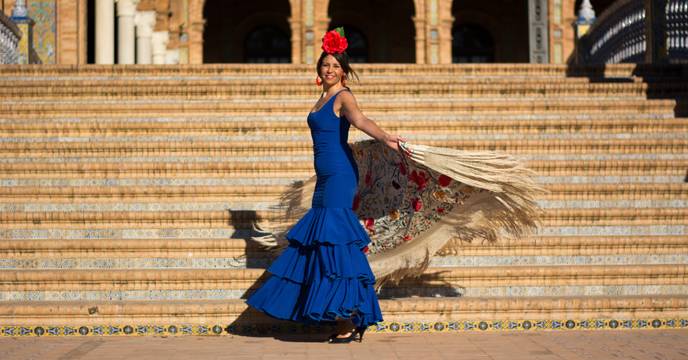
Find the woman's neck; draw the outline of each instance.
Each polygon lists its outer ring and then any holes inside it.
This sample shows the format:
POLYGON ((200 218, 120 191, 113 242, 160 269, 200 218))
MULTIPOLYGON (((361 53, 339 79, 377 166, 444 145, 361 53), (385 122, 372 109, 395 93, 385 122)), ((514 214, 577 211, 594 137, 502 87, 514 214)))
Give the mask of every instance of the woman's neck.
POLYGON ((323 87, 323 93, 330 95, 344 88, 345 87, 340 84, 342 83, 337 83, 337 84, 329 86, 330 87, 323 87))

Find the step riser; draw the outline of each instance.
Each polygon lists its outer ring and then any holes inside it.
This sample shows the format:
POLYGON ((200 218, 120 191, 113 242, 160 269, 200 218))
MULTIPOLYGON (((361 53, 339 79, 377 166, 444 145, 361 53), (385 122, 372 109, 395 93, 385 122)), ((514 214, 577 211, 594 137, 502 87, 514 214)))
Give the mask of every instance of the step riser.
MULTIPOLYGON (((228 196, 217 196, 207 197, 203 195, 188 194, 188 196, 165 199, 165 202, 159 202, 162 195, 151 197, 150 202, 136 202, 142 200, 137 196, 133 200, 129 197, 115 197, 111 199, 91 198, 82 200, 78 198, 65 199, 70 203, 62 204, 49 197, 38 199, 32 196, 31 202, 12 202, 11 197, 3 197, 0 207, 0 212, 12 212, 16 213, 31 212, 81 212, 144 211, 148 212, 191 211, 268 211, 275 208, 280 204, 267 197, 263 199, 258 196, 247 196, 241 200, 217 202, 228 196), (178 203, 174 201, 184 201, 178 203)), ((591 196, 600 200, 541 200, 537 202, 539 206, 545 209, 569 209, 628 208, 648 209, 657 208, 673 208, 678 209, 688 207, 688 191, 676 197, 683 199, 675 199, 675 195, 666 195, 674 200, 663 200, 653 199, 649 196, 643 196, 638 199, 630 199, 626 197, 618 200, 602 200, 597 196, 591 196)), ((579 194, 571 197, 580 198, 579 194)))
MULTIPOLYGON (((658 298, 645 297, 622 301, 605 298, 593 302, 575 298, 567 301, 554 301, 546 299, 532 299, 526 302, 510 299, 499 299, 473 301, 467 298, 460 306, 449 305, 440 299, 418 300, 408 304, 394 300, 380 300, 381 305, 386 321, 368 330, 375 332, 410 332, 507 330, 580 329, 684 328, 688 326, 685 316, 686 305, 684 299, 658 298)), ((167 306, 134 301, 129 307, 107 301, 75 305, 69 304, 48 306, 2 306, 1 322, 17 326, 43 326, 33 333, 47 335, 46 331, 57 331, 56 335, 68 333, 78 336, 78 326, 85 326, 83 335, 95 334, 100 335, 148 334, 175 335, 190 333, 205 335, 212 334, 211 328, 217 324, 216 333, 220 335, 227 324, 256 326, 262 324, 273 326, 279 324, 265 316, 250 309, 239 300, 207 301, 201 305, 170 302, 167 306), (76 326, 77 329, 48 329, 57 326, 76 326), (158 325, 160 329, 147 328, 137 329, 140 325, 158 325), (122 328, 110 329, 104 325, 116 325, 122 328), (204 325, 205 329, 198 331, 197 325, 204 325), (193 329, 181 330, 193 324, 193 329)), ((6 328, 2 330, 8 335, 32 335, 32 329, 6 328)), ((239 330, 230 325, 230 331, 239 330)))
MULTIPOLYGON (((0 111, 6 114, 6 118, 13 118, 31 116, 70 116, 86 114, 119 115, 164 114, 196 114, 200 115, 225 113, 244 114, 255 114, 276 113, 288 115, 301 114, 305 117, 304 110, 311 107, 312 103, 294 105, 290 104, 276 104, 268 108, 262 103, 242 104, 233 104, 226 101, 206 104, 189 103, 190 99, 180 103, 163 103, 157 104, 128 102, 132 104, 122 104, 122 101, 109 104, 104 101, 89 103, 68 103, 58 102, 52 104, 24 103, 0 104, 0 111)), ((627 113, 631 111, 642 113, 664 113, 673 112, 675 105, 673 101, 652 100, 652 102, 639 100, 629 102, 618 100, 607 103, 600 103, 592 100, 578 103, 572 100, 560 103, 537 100, 517 102, 511 101, 500 101, 464 104, 455 99, 451 102, 435 103, 430 102, 414 104, 403 103, 393 104, 366 103, 362 110, 372 115, 376 112, 402 112, 416 114, 452 112, 456 114, 520 113, 530 114, 551 111, 566 113, 575 113, 584 112, 592 114, 607 113, 627 113)))
MULTIPOLYGON (((526 287, 513 286, 505 287, 484 287, 458 288, 436 290, 424 288, 395 290, 385 290, 378 296, 382 299, 416 296, 433 297, 441 296, 446 297, 498 297, 511 298, 516 296, 539 297, 586 296, 639 296, 682 295, 688 293, 688 285, 640 285, 618 286, 605 284, 589 286, 567 286, 559 285, 551 287, 530 286, 526 287)), ((192 299, 197 300, 231 300, 243 298, 248 295, 246 290, 214 290, 173 290, 167 291, 148 288, 147 290, 133 291, 120 291, 116 290, 100 291, 77 290, 73 291, 3 291, 0 295, 0 302, 23 301, 133 301, 149 300, 151 301, 192 299)))
MULTIPOLYGON (((129 136, 64 136, 34 137, 27 138, 7 136, 0 139, 2 143, 7 143, 11 146, 19 146, 12 143, 60 143, 123 142, 127 143, 132 142, 142 143, 151 142, 161 142, 174 143, 191 141, 196 142, 228 142, 232 143, 249 142, 261 142, 262 146, 273 142, 293 142, 306 144, 311 141, 310 135, 303 132, 295 135, 265 134, 229 136, 223 135, 208 135, 204 136, 182 135, 159 136, 147 135, 139 137, 129 136)), ((685 133, 676 133, 670 132, 637 134, 630 132, 623 133, 542 133, 530 134, 526 141, 565 140, 599 140, 612 141, 617 140, 632 141, 651 140, 676 141, 685 142, 688 137, 685 133)), ((436 134, 413 133, 406 136, 410 142, 439 141, 447 142, 452 141, 508 141, 517 142, 524 141, 523 134, 504 133, 496 134, 458 134, 442 132, 436 134)), ((357 131, 350 135, 350 142, 354 142, 371 139, 366 135, 357 131)))
MULTIPOLYGON (((28 228, 6 229, 0 229, 0 239, 14 239, 18 240, 27 239, 45 240, 96 239, 118 238, 123 239, 138 239, 142 238, 151 239, 189 238, 194 239, 221 239, 244 238, 257 235, 251 231, 244 228, 236 229, 230 226, 226 226, 219 228, 212 228, 208 226, 200 228, 187 228, 165 227, 159 228, 150 225, 146 225, 139 228, 121 228, 110 226, 103 229, 93 226, 89 226, 85 229, 73 228, 59 228, 53 227, 46 229, 36 229, 32 226, 28 228)), ((536 234, 544 236, 688 236, 688 225, 635 225, 607 226, 601 225, 599 226, 570 226, 542 227, 536 234)))
MULTIPOLYGON (((126 117, 114 117, 102 116, 94 117, 72 116, 68 118, 53 118, 45 119, 39 118, 18 120, 4 117, 9 114, 0 114, 0 126, 13 128, 38 127, 62 128, 74 126, 104 127, 111 128, 127 127, 160 128, 173 127, 180 122, 186 129, 190 126, 205 127, 210 125, 223 127, 241 125, 245 126, 266 126, 273 123, 280 128, 290 125, 295 126, 305 126, 306 114, 294 115, 267 113, 253 115, 221 114, 210 116, 201 115, 190 117, 162 116, 144 116, 140 114, 126 117)), ((583 124, 590 126, 597 124, 632 124, 640 126, 648 126, 653 124, 653 120, 661 120, 660 124, 677 126, 686 122, 682 119, 676 119, 673 112, 645 113, 638 113, 630 111, 624 112, 592 114, 586 113, 567 114, 548 111, 543 113, 529 114, 506 114, 458 115, 453 113, 435 114, 431 113, 419 115, 413 114, 380 112, 376 113, 367 112, 367 115, 375 115, 375 121, 382 123, 400 124, 424 122, 432 123, 437 122, 446 122, 470 124, 480 123, 485 125, 494 124, 517 124, 526 125, 531 123, 556 124, 583 124)))
MULTIPOLYGON (((122 164, 133 163, 148 163, 153 161, 170 164, 181 163, 193 163, 197 164, 208 163, 219 163, 223 160, 227 163, 266 163, 273 164, 286 163, 290 164, 312 160, 312 156, 305 155, 301 156, 207 156, 201 157, 187 156, 157 156, 153 157, 149 155, 139 157, 135 156, 117 157, 102 157, 90 158, 53 156, 49 158, 25 156, 21 157, 0 157, 0 164, 10 164, 25 165, 34 163, 41 164, 71 164, 118 163, 122 164)), ((578 161, 582 160, 599 161, 627 161, 631 160, 646 161, 653 161, 688 160, 688 152, 678 154, 615 154, 611 155, 601 154, 551 155, 540 154, 536 155, 520 155, 519 158, 527 162, 566 161, 578 161)))
MULTIPOLYGON (((145 253, 129 254, 130 258, 121 258, 121 254, 103 253, 96 255, 100 258, 93 259, 89 252, 72 254, 62 254, 57 258, 36 258, 35 254, 26 253, 24 257, 11 253, 12 259, 0 259, 0 269, 27 270, 60 269, 70 270, 89 269, 147 269, 151 270, 164 269, 243 269, 259 267, 267 268, 272 260, 264 254, 250 255, 247 260, 244 253, 225 254, 225 257, 211 257, 200 254, 170 254, 162 258, 159 253, 152 253, 145 257, 145 253)), ((688 263, 688 247, 678 249, 672 248, 670 253, 646 255, 650 252, 655 252, 655 248, 647 248, 644 255, 630 255, 623 252, 614 255, 572 256, 528 256, 524 255, 514 256, 442 256, 431 259, 430 266, 434 268, 451 267, 525 266, 606 265, 642 265, 681 264, 688 263)))
MULTIPOLYGON (((155 177, 147 178, 129 178, 125 176, 121 178, 115 177, 83 179, 83 176, 79 178, 42 178, 38 179, 0 178, 0 186, 9 187, 21 187, 30 186, 53 187, 114 186, 254 186, 258 187, 267 186, 287 186, 294 182, 308 179, 313 174, 309 174, 299 178, 291 177, 245 178, 239 179, 229 178, 180 178, 176 177, 166 178, 155 177)), ((535 180, 544 185, 595 185, 626 184, 636 184, 647 185, 654 184, 667 185, 681 183, 685 180, 685 175, 676 173, 676 176, 538 176, 535 180)))

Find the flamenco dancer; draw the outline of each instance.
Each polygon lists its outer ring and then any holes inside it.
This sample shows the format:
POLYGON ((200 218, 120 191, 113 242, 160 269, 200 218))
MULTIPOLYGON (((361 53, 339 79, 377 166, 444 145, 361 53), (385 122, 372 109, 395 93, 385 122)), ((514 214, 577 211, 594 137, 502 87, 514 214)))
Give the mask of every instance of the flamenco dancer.
POLYGON ((264 284, 249 297, 247 304, 275 318, 306 323, 337 324, 337 331, 328 338, 329 343, 341 343, 356 340, 360 342, 367 327, 383 320, 374 286, 376 281, 364 251, 371 240, 352 209, 353 200, 358 186, 358 167, 347 142, 350 125, 354 126, 398 153, 401 137, 386 133, 360 111, 354 96, 345 84, 350 75, 358 77, 349 64, 349 57, 345 51, 348 45, 342 27, 326 33, 323 39, 322 52, 317 62, 316 84, 323 87, 322 95, 306 118, 313 139, 314 163, 317 180, 310 210, 298 221, 286 235, 289 244, 267 270, 271 275, 264 284))

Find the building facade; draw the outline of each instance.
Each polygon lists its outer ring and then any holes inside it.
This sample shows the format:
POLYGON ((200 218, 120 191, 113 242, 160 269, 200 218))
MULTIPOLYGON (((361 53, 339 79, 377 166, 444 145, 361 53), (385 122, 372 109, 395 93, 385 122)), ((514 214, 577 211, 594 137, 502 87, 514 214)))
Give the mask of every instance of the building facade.
MULTIPOLYGON (((574 51, 576 13, 581 1, 567 0, 254 0, 26 0, 27 13, 34 21, 34 45, 42 63, 74 64, 97 63, 103 64, 228 63, 281 63, 312 64, 319 56, 322 35, 329 29, 343 25, 350 43, 349 52, 355 62, 441 64, 469 62, 548 63, 567 63, 574 51)), ((2 0, 2 10, 9 16, 17 0, 2 0)), ((593 2, 598 12, 608 6, 611 0, 593 2)))

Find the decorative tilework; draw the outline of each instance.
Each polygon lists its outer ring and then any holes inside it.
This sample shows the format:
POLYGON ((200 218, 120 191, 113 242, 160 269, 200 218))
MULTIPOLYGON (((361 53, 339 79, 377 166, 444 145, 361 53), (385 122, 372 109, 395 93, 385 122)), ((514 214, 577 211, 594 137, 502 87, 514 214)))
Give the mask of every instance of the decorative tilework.
POLYGON ((57 32, 56 11, 56 0, 33 0, 28 2, 29 16, 35 21, 33 45, 40 59, 43 64, 56 64, 56 36, 57 32))
MULTIPOLYGON (((381 322, 368 328, 369 333, 437 333, 502 331, 573 330, 620 330, 643 329, 688 329, 688 319, 679 318, 629 319, 612 319, 603 319, 513 320, 496 320, 488 321, 482 320, 443 322, 413 321, 409 322, 381 322)), ((180 324, 158 325, 125 325, 121 326, 107 325, 81 326, 77 328, 73 326, 0 326, 0 335, 5 337, 38 336, 127 336, 161 335, 170 336, 197 335, 216 335, 237 334, 248 335, 276 333, 327 333, 334 328, 327 325, 305 325, 294 323, 279 323, 275 324, 261 324, 223 325, 219 324, 199 325, 180 324)))

